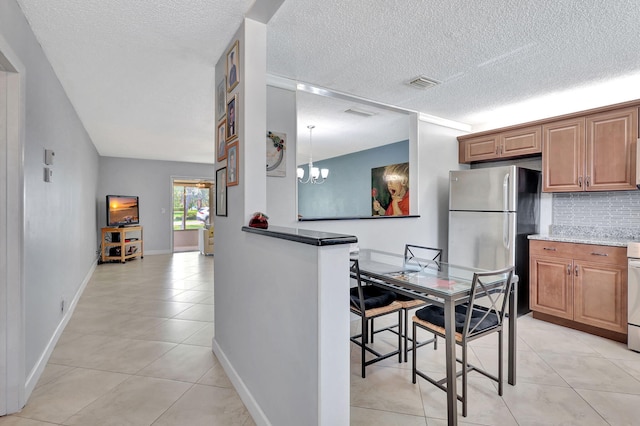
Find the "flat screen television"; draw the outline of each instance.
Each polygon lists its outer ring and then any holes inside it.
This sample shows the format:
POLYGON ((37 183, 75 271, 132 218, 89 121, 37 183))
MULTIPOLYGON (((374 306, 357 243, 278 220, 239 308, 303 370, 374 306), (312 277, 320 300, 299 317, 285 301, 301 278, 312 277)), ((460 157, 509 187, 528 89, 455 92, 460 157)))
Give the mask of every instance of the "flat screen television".
POLYGON ((139 225, 139 196, 107 195, 106 200, 107 226, 112 227, 123 227, 129 225, 139 225))

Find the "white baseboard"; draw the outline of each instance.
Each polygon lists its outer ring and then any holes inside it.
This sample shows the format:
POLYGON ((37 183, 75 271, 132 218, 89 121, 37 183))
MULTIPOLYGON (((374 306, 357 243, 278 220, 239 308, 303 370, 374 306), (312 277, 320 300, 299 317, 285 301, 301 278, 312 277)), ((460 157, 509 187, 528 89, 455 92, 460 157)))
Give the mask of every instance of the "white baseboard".
POLYGON ((258 404, 253 397, 251 393, 237 373, 220 347, 214 337, 212 340, 212 350, 223 367, 227 375, 234 386, 241 399, 250 413, 257 426, 271 426, 271 424, 266 416, 258 404))
POLYGON ((56 329, 34 367, 27 376, 25 384, 25 402, 29 398, 42 374, 53 351, 72 315, 83 292, 91 278, 96 266, 95 261, 86 275, 74 296, 66 312, 63 316, 56 329))

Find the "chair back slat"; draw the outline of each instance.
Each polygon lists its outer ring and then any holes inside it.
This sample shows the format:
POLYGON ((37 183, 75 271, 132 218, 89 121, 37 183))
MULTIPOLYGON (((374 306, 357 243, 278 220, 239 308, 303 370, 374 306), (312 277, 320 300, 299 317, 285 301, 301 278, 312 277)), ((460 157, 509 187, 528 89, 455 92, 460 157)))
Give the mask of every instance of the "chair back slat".
POLYGON ((463 333, 463 338, 473 337, 474 335, 485 331, 487 327, 481 327, 486 320, 494 320, 496 323, 496 327, 502 326, 504 321, 507 301, 512 288, 514 266, 503 269, 478 273, 474 273, 463 333), (471 324, 472 316, 473 312, 483 312, 482 316, 471 324), (476 305, 477 299, 483 299, 483 305, 476 305))
POLYGON ((439 262, 442 261, 442 249, 411 244, 405 244, 404 253, 404 264, 405 266, 410 263, 415 263, 418 267, 423 268, 429 264, 435 263, 436 267, 439 269, 439 262))
POLYGON ((365 305, 363 292, 362 288, 362 284, 359 266, 359 261, 356 259, 350 259, 351 264, 350 265, 350 270, 351 278, 356 280, 358 290, 359 306, 356 307, 363 313, 365 312, 365 305))

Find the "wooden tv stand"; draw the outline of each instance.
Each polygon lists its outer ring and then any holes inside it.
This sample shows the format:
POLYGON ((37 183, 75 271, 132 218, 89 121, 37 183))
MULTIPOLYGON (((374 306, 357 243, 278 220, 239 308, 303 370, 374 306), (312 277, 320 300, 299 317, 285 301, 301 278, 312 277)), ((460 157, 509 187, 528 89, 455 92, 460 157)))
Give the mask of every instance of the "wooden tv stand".
POLYGON ((143 230, 142 226, 130 226, 126 227, 108 227, 102 228, 101 243, 102 248, 101 253, 101 258, 102 262, 114 260, 118 260, 123 264, 129 259, 137 257, 143 258, 143 230), (112 248, 116 249, 119 248, 119 255, 111 255, 110 253, 112 248), (108 240, 104 237, 109 236, 108 240), (115 238, 118 240, 114 242, 115 238))

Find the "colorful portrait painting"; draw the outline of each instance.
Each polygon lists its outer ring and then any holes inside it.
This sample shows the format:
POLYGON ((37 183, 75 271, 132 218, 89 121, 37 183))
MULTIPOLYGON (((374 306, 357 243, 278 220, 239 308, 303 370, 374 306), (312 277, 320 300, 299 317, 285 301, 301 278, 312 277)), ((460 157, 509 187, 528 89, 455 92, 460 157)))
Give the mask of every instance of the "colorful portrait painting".
POLYGON ((371 186, 372 216, 405 216, 410 214, 409 203, 409 162, 372 168, 371 175, 371 186))

